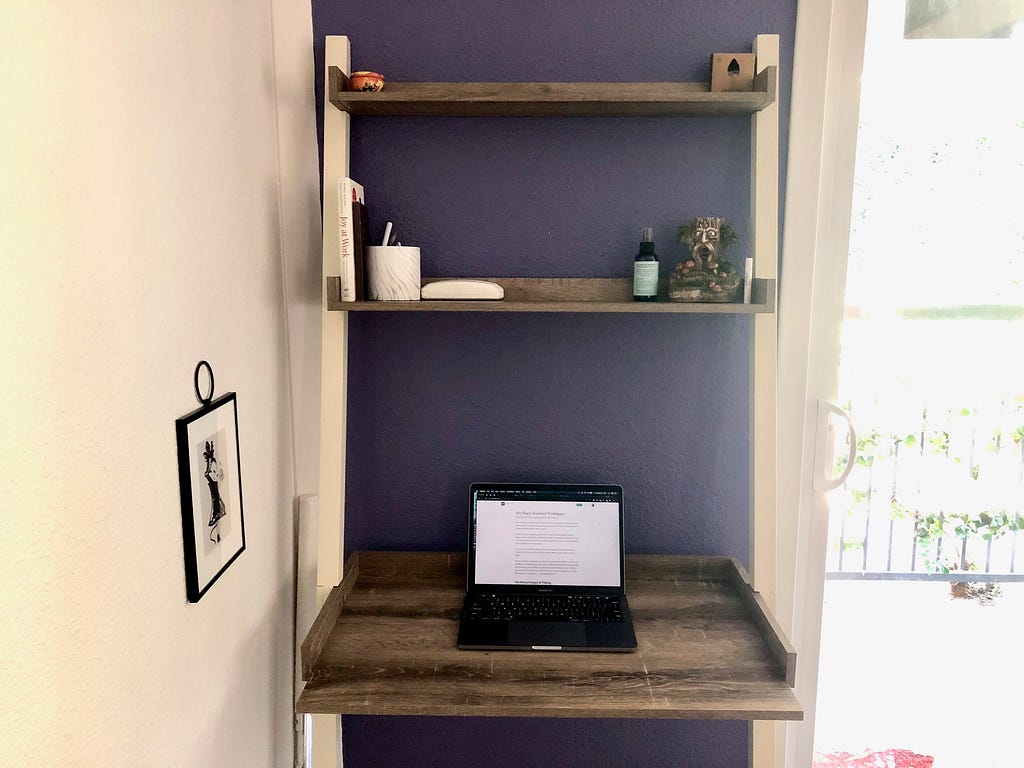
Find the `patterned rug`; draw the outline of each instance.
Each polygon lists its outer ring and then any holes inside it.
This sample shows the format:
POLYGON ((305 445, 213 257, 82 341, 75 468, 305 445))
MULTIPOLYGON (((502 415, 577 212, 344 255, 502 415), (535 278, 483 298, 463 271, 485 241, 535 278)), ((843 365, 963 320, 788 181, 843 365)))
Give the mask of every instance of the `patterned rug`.
POLYGON ((813 768, 932 768, 934 761, 934 757, 920 755, 909 750, 897 749, 890 749, 881 751, 868 751, 856 754, 847 752, 836 752, 825 754, 816 753, 814 757, 813 768))

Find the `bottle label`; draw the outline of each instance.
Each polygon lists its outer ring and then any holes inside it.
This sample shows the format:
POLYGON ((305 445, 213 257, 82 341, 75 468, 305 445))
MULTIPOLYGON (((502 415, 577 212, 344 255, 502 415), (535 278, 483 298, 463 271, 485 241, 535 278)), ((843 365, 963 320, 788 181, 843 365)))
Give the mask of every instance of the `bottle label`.
POLYGON ((658 270, 659 262, 655 261, 634 261, 634 275, 633 296, 656 296, 658 291, 658 270))

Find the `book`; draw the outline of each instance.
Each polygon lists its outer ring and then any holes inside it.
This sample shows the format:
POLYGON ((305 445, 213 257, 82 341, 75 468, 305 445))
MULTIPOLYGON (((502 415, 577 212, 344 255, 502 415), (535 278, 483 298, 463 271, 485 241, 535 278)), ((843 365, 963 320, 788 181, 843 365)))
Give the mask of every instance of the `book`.
POLYGON ((355 292, 357 301, 363 301, 367 299, 366 249, 369 244, 369 228, 368 211, 366 205, 359 200, 353 200, 352 205, 352 213, 354 238, 355 292))
POLYGON ((362 186, 346 176, 338 182, 338 225, 341 273, 341 302, 357 301, 357 293, 356 248, 356 203, 365 206, 364 190, 362 186))

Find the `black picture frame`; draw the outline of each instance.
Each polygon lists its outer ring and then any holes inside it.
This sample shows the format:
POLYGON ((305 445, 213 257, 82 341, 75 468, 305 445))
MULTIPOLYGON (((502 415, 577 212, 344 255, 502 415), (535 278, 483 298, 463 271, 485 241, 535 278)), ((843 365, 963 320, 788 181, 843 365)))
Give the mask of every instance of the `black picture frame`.
POLYGON ((190 603, 197 603, 245 549, 245 540, 236 393, 230 392, 175 421, 181 503, 183 540, 187 598, 190 603))

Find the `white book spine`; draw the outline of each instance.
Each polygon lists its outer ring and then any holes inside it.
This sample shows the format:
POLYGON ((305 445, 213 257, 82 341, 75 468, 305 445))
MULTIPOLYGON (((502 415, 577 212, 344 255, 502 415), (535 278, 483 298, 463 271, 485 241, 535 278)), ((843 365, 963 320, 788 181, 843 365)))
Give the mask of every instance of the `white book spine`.
POLYGON ((341 273, 341 298, 342 302, 356 301, 355 286, 354 236, 352 208, 353 184, 352 179, 344 178, 338 182, 338 225, 341 273))
POLYGON ((356 301, 355 228, 358 224, 353 217, 353 201, 365 203, 363 186, 346 177, 338 182, 338 219, 341 274, 341 301, 356 301))

